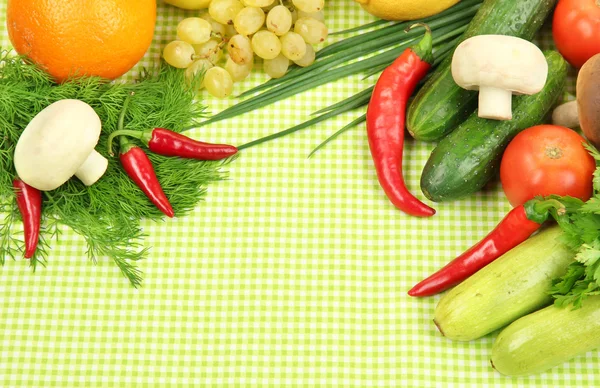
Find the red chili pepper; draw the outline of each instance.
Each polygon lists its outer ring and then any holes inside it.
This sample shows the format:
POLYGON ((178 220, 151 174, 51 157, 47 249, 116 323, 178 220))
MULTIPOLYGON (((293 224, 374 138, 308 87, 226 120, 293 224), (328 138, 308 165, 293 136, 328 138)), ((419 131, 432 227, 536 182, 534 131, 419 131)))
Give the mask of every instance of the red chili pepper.
POLYGON ((435 214, 435 210, 426 205, 409 192, 403 179, 402 166, 406 108, 408 100, 413 93, 419 81, 423 79, 429 70, 433 61, 431 32, 428 26, 421 24, 416 24, 426 28, 425 36, 418 44, 405 50, 390 66, 383 71, 374 88, 367 112, 367 132, 369 144, 380 184, 389 199, 397 208, 410 215, 417 216, 431 216, 435 214))
POLYGON ((28 185, 16 177, 13 181, 13 187, 16 192, 16 201, 23 220, 24 229, 25 247, 24 257, 29 260, 34 254, 37 248, 39 238, 41 218, 42 200, 42 196, 39 190, 28 185))
POLYGON ((438 271, 416 285, 407 293, 411 296, 420 297, 433 295, 452 287, 461 282, 508 251, 524 241, 540 228, 542 223, 548 218, 550 209, 556 209, 560 212, 564 211, 564 205, 553 199, 542 201, 532 200, 511 210, 505 217, 486 237, 438 271))
POLYGON ((115 136, 129 136, 138 139, 148 147, 154 153, 166 156, 176 156, 184 158, 203 160, 220 160, 234 155, 238 152, 237 148, 231 145, 206 143, 194 140, 179 133, 163 128, 154 128, 153 130, 141 131, 119 130, 112 133, 108 139, 108 143, 109 153, 112 149, 112 141, 115 136))
POLYGON ((129 143, 122 138, 119 157, 122 165, 127 174, 155 205, 160 210, 167 216, 171 218, 174 217, 174 211, 157 178, 152 164, 149 158, 141 148, 129 143))
MULTIPOLYGON (((120 136, 120 154, 119 158, 124 169, 127 174, 155 205, 160 211, 170 218, 174 217, 174 211, 157 178, 152 164, 145 152, 139 147, 129 143, 125 137, 120 136)), ((127 132, 123 130, 125 114, 130 101, 134 93, 132 93, 125 100, 119 119, 117 131, 113 132, 127 132)))

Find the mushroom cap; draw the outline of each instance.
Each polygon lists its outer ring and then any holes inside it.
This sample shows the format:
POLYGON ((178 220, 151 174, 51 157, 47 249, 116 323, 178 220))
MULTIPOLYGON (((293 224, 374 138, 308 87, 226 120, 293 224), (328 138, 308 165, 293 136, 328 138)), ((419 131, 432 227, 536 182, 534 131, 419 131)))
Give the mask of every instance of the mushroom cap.
POLYGON ((463 41, 456 49, 453 56, 451 69, 454 80, 461 87, 470 90, 477 90, 481 87, 493 87, 511 91, 515 94, 525 94, 530 95, 540 92, 545 85, 548 73, 548 64, 541 50, 531 42, 517 37, 501 35, 478 35, 463 41))
POLYGON ((14 162, 17 174, 24 182, 37 189, 47 191, 56 189, 72 177, 94 149, 98 141, 101 130, 101 121, 92 107, 80 100, 66 99, 55 102, 37 114, 24 130, 16 146, 14 157, 14 162))

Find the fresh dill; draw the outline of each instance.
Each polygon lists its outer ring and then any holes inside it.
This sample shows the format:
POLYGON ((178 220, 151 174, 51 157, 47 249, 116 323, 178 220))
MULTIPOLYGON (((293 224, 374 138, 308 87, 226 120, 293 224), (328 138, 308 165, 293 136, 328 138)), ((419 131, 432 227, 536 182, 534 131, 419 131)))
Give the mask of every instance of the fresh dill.
MULTIPOLYGON (((98 78, 89 77, 73 80, 57 85, 40 69, 7 52, 2 52, 0 60, 0 264, 4 264, 6 258, 18 259, 22 257, 23 244, 20 238, 20 216, 16 206, 12 181, 15 175, 13 160, 14 149, 22 131, 35 115, 51 103, 63 99, 79 99, 91 105, 102 120, 103 130, 96 150, 109 159, 109 166, 104 176, 94 185, 87 187, 75 177, 56 190, 44 192, 41 236, 37 252, 31 260, 32 269, 46 264, 49 243, 59 235, 59 225, 65 225, 83 237, 87 244, 87 256, 94 262, 103 257, 111 258, 134 287, 141 286, 142 274, 135 263, 148 256, 148 248, 143 245, 144 234, 140 225, 141 219, 161 220, 163 215, 128 177, 121 167, 118 158, 110 157, 106 154, 106 141, 109 134, 115 130, 125 100, 133 91, 134 95, 125 117, 126 129, 135 130, 162 127, 177 131, 192 127, 204 117, 204 106, 194 101, 196 85, 187 84, 182 72, 167 66, 145 71, 135 83, 110 83, 98 78)), ((150 154, 157 175, 178 217, 192 210, 205 197, 207 184, 227 178, 222 167, 231 161, 209 162, 167 157, 150 154)))

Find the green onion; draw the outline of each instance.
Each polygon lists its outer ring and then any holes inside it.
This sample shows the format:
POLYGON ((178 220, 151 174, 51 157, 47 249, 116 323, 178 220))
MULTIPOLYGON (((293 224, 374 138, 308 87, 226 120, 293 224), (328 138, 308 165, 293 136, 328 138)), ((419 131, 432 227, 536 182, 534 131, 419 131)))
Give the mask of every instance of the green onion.
POLYGON ((369 23, 352 28, 340 31, 335 32, 330 34, 330 36, 341 35, 360 31, 374 27, 376 27, 383 24, 391 24, 392 22, 386 20, 380 19, 369 23))
POLYGON ((313 113, 313 115, 318 115, 332 110, 336 110, 345 103, 349 100, 354 99, 360 100, 365 102, 365 106, 367 104, 374 88, 374 86, 372 86, 346 99, 319 110, 313 113))
POLYGON ((324 141, 317 146, 308 156, 308 158, 312 157, 314 154, 330 142, 346 131, 366 121, 366 114, 363 114, 336 132, 324 141))
POLYGON ((435 26, 434 22, 442 21, 442 25, 448 24, 447 19, 457 15, 461 16, 466 16, 472 7, 478 7, 483 2, 480 0, 468 0, 463 1, 441 13, 418 21, 411 21, 396 23, 368 33, 362 34, 339 41, 329 45, 319 51, 317 55, 319 58, 339 51, 348 49, 353 50, 360 44, 371 42, 378 38, 388 36, 392 34, 404 31, 408 27, 418 22, 428 24, 433 29, 432 25, 435 26))
POLYGON ((361 91, 362 96, 358 99, 353 96, 342 101, 336 104, 336 108, 328 111, 314 118, 293 127, 250 142, 237 147, 239 151, 270 140, 285 136, 340 114, 358 108, 367 104, 370 98, 372 88, 370 88, 362 92, 361 91), (363 93, 367 91, 370 93, 363 93))

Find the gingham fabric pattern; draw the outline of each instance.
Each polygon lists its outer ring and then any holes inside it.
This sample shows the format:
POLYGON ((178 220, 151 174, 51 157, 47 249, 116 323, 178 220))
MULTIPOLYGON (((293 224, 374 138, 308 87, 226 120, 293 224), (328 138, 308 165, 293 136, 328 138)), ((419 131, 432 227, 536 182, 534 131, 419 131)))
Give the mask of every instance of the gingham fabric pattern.
MULTIPOLYGON (((497 182, 481 193, 457 202, 435 204, 438 213, 430 219, 410 218, 391 206, 377 183, 363 126, 350 130, 309 160, 306 155, 322 140, 365 111, 345 114, 290 136, 245 151, 229 168, 230 179, 209 186, 207 197, 189 217, 144 225, 151 257, 141 264, 145 278, 142 289, 132 288, 109 259, 94 265, 86 259, 83 239, 64 228, 60 241, 53 241, 48 266, 33 274, 25 261, 8 261, 0 271, 0 387, 108 387, 112 386, 279 387, 591 387, 600 385, 599 352, 590 352, 544 374, 521 378, 502 377, 490 367, 489 356, 496 333, 468 343, 451 342, 439 334, 431 320, 439 296, 416 300, 405 295, 408 288, 486 235, 510 208, 497 182)), ((301 122, 317 109, 364 89, 369 83, 356 76, 322 87, 243 116, 193 131, 195 138, 241 144, 301 122)), ((351 0, 327 0, 326 19, 332 32, 375 20, 351 0)), ((156 38, 142 65, 159 60, 161 46, 175 38, 175 26, 185 15, 194 15, 159 2, 156 38)), ((408 140, 405 153, 405 173, 408 187, 421 198, 419 176, 433 145, 408 140)), ((236 102, 215 100, 203 92, 199 96, 214 113, 236 102)), ((5 26, 6 0, 0 2, 1 47, 10 47, 5 26)), ((257 70, 251 78, 235 87, 236 94, 267 79, 257 70)), ((547 31, 542 40, 551 39, 547 31)))

